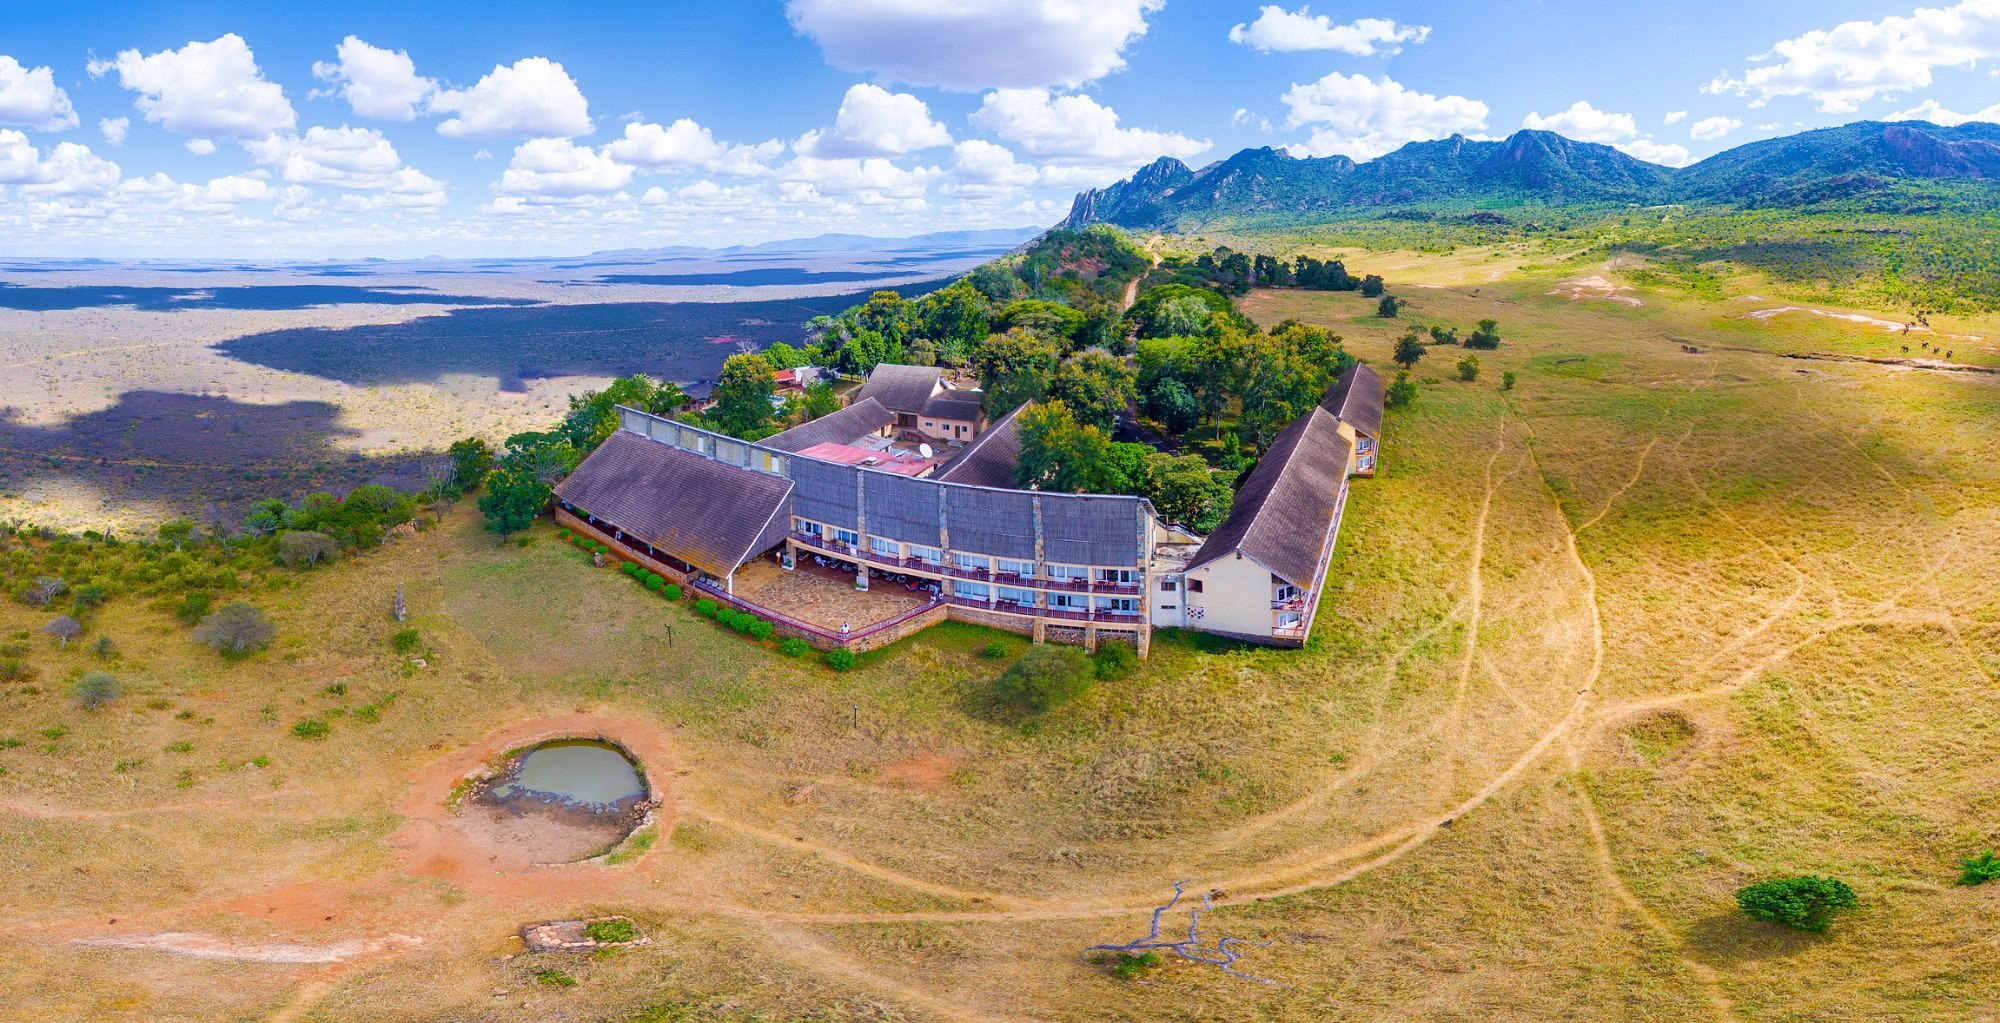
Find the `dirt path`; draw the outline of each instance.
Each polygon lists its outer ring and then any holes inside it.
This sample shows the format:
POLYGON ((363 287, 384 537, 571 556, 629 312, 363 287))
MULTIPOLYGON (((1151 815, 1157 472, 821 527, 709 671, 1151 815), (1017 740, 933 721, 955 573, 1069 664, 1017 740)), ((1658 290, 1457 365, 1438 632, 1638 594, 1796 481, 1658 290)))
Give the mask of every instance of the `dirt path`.
POLYGON ((1647 459, 1659 441, 1659 436, 1655 435, 1642 451, 1632 475, 1627 481, 1608 496, 1599 511, 1588 520, 1576 527, 1576 532, 1580 533, 1592 527, 1608 515, 1615 503, 1634 487, 1642 477, 1647 459))

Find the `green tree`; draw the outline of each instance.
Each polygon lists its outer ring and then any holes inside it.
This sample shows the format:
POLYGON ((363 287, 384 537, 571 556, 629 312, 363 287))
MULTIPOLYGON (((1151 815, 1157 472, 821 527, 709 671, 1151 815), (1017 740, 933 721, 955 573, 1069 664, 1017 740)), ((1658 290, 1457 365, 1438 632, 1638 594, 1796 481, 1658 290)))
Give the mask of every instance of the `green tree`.
POLYGON ((656 414, 670 413, 687 402, 685 394, 673 383, 658 383, 643 375, 633 375, 615 380, 602 391, 589 391, 569 397, 569 408, 558 430, 573 447, 587 454, 619 428, 620 417, 616 407, 624 406, 656 414))
POLYGON ((809 385, 799 401, 799 407, 807 421, 817 419, 836 411, 842 407, 840 397, 831 384, 823 381, 809 385))
POLYGON ((1858 897, 1851 887, 1837 879, 1810 875, 1765 880, 1739 889, 1735 896, 1739 908, 1752 918, 1812 933, 1824 932, 1836 914, 1858 906, 1858 897))
POLYGON ((158 538, 163 542, 172 543, 177 551, 182 549, 191 538, 195 529, 195 523, 186 519, 176 519, 164 523, 158 527, 158 538))
POLYGON ((1418 385, 1410 376, 1408 371, 1401 371, 1388 387, 1385 394, 1385 405, 1389 408, 1402 408, 1413 404, 1418 396, 1418 385))
POLYGON ((528 432, 507 438, 504 453, 488 476, 486 488, 478 503, 490 529, 504 536, 527 527, 549 502, 553 487, 574 470, 580 459, 577 451, 560 434, 528 432))
POLYGON ((1072 700, 1089 689, 1095 674, 1091 660, 1080 650, 1072 646, 1038 645, 1029 648, 994 684, 994 694, 1000 700, 1031 713, 1044 713, 1072 700))
POLYGON ((1383 295, 1378 303, 1377 316, 1381 318, 1397 318, 1403 303, 1393 295, 1383 295))
POLYGON ((1414 368, 1427 354, 1427 348, 1415 333, 1404 334, 1394 348, 1393 360, 1407 371, 1414 368))
POLYGON ((1180 380, 1169 378, 1160 381, 1147 395, 1145 409, 1148 415, 1160 423, 1170 435, 1178 437, 1194 427, 1202 418, 1202 409, 1192 392, 1180 380))
POLYGON ((1460 380, 1466 382, 1472 382, 1476 380, 1480 371, 1480 364, 1476 355, 1468 354, 1456 362, 1456 369, 1460 380))
POLYGON ((1016 484, 1022 488, 1066 492, 1084 492, 1094 481, 1110 443, 1108 435, 1096 427, 1080 424, 1067 406, 1057 401, 1032 403, 1022 410, 1016 420, 1020 449, 1016 470, 1016 484))
POLYGON ((737 437, 752 438, 769 433, 776 412, 771 401, 775 394, 774 369, 758 354, 738 354, 727 358, 718 377, 714 393, 714 404, 707 414, 712 424, 720 431, 737 437))
POLYGON ((477 489, 483 482, 493 463, 492 451, 483 439, 473 437, 460 440, 451 445, 447 452, 455 467, 456 484, 461 492, 477 489))
POLYGON ((919 303, 919 316, 923 335, 934 343, 939 361, 958 366, 966 362, 991 330, 991 306, 986 296, 967 281, 962 280, 925 296, 919 303))
POLYGON ((1362 279, 1360 290, 1361 295, 1365 298, 1378 298, 1384 295, 1386 287, 1384 279, 1378 275, 1369 274, 1362 279))
POLYGON ((114 676, 104 672, 93 672, 83 676, 71 687, 71 696, 76 705, 86 710, 96 710, 118 697, 121 691, 114 676))
POLYGON ((1072 349, 1078 345, 1088 324, 1088 319, 1084 313, 1055 302, 1031 299, 1012 303, 1003 309, 992 325, 1001 331, 1028 329, 1061 341, 1063 350, 1072 349))
POLYGON ((1479 349, 1496 349, 1500 347, 1501 341, 1497 320, 1491 319, 1482 319, 1475 329, 1465 341, 1465 347, 1479 349))
POLYGON ((1503 371, 1501 388, 1504 392, 1514 390, 1517 380, 1516 374, 1513 370, 1503 371))
POLYGON ((226 605, 203 618, 195 633, 196 640, 230 658, 246 656, 268 646, 275 635, 275 627, 261 609, 243 602, 235 602, 226 605))
POLYGON ((1133 372, 1119 359, 1106 353, 1092 350, 1081 353, 1056 367, 1047 391, 1050 397, 1067 405, 1079 421, 1109 431, 1136 396, 1133 372))
POLYGON ((278 559, 287 566, 311 566, 323 561, 330 561, 339 554, 339 545, 332 537, 320 532, 308 530, 291 530, 281 534, 278 539, 278 559))
POLYGON ((1023 404, 1039 400, 1047 395, 1050 380, 1060 359, 1060 352, 1055 342, 1045 334, 1026 328, 1015 328, 987 338, 975 355, 975 366, 986 394, 985 402, 988 415, 996 418, 1023 404))
POLYGON ((1208 534, 1227 516, 1234 498, 1231 489, 1199 455, 1172 456, 1155 451, 1146 460, 1147 489, 1145 495, 1164 518, 1197 533, 1208 534))

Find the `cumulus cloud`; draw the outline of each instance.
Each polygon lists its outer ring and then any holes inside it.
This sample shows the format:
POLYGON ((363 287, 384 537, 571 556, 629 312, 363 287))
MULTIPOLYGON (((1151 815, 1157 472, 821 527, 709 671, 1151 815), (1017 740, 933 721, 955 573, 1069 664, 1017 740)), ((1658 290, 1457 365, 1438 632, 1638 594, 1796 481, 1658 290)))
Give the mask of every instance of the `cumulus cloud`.
POLYGON ((953 149, 950 164, 951 181, 943 187, 945 192, 969 201, 990 202, 1017 196, 1022 190, 1037 183, 1041 175, 1035 167, 1020 162, 1012 151, 1004 146, 982 139, 971 139, 958 143, 953 149))
POLYGON ((1020 146, 1028 155, 1057 164, 1117 168, 1137 167, 1163 156, 1187 158, 1209 150, 1212 143, 1169 132, 1119 127, 1117 112, 1084 95, 1057 95, 1043 89, 1000 89, 986 95, 980 109, 970 116, 974 124, 1020 146))
POLYGON ((1917 120, 1949 127, 1971 122, 2000 122, 2000 103, 1972 113, 1959 113, 1944 107, 1934 99, 1927 99, 1915 107, 1889 114, 1885 119, 1891 121, 1917 120))
POLYGON ((1714 116, 1694 122, 1690 128, 1690 138, 1699 141, 1710 141, 1722 138, 1741 127, 1743 121, 1725 116, 1714 116))
POLYGON ((54 84, 53 70, 49 67, 27 68, 11 56, 0 54, 0 125, 20 126, 42 131, 59 131, 78 126, 78 118, 65 91, 54 84))
POLYGON ((558 200, 616 192, 630 184, 635 168, 615 160, 601 152, 576 145, 567 138, 539 138, 529 140, 517 146, 510 164, 494 187, 496 194, 525 199, 558 200))
POLYGON ((1663 123, 1669 126, 1677 124, 1687 119, 1689 112, 1685 110, 1668 112, 1663 119, 1663 123))
POLYGON ((697 169, 743 177, 759 176, 769 172, 769 162, 782 154, 785 145, 776 139, 753 145, 733 144, 716 140, 709 129, 690 119, 682 118, 667 126, 650 123, 627 123, 622 137, 604 147, 605 156, 646 171, 681 171, 697 169))
POLYGON ((927 105, 914 95, 892 92, 875 85, 862 83, 852 86, 845 94, 832 128, 807 132, 792 148, 801 155, 830 158, 899 155, 952 143, 947 127, 933 120, 927 105))
POLYGON ((908 84, 971 92, 995 88, 1028 88, 1081 85, 1124 68, 1124 50, 1147 31, 1147 17, 1163 7, 1165 0, 788 0, 785 10, 795 30, 815 40, 831 65, 846 71, 875 74, 908 84))
POLYGON ((1692 162, 1692 156, 1687 148, 1678 144, 1656 142, 1649 139, 1636 139, 1617 143, 1614 147, 1637 159, 1670 167, 1683 167, 1692 162))
POLYGON ((2000 4, 1990 0, 1965 0, 1952 7, 1918 9, 1908 16, 1891 16, 1875 21, 1852 21, 1780 41, 1768 51, 1748 59, 1755 65, 1734 76, 1723 72, 1702 88, 1705 93, 1731 93, 1752 99, 1753 108, 1780 96, 1812 99, 1825 113, 1851 113, 1864 101, 1930 87, 1935 69, 1967 66, 2000 54, 2000 4))
POLYGON ((374 119, 406 121, 414 119, 423 103, 437 91, 436 80, 416 74, 414 63, 407 53, 374 46, 350 34, 336 46, 337 63, 315 62, 311 68, 315 78, 330 83, 331 88, 311 93, 313 97, 337 95, 343 98, 357 115, 374 119))
POLYGON ((1484 129, 1490 108, 1484 102, 1456 95, 1441 97, 1412 90, 1385 76, 1372 80, 1361 74, 1347 76, 1334 72, 1311 84, 1293 84, 1281 97, 1289 109, 1287 128, 1311 127, 1310 139, 1293 149, 1304 154, 1319 156, 1338 154, 1359 160, 1378 157, 1409 142, 1437 138, 1455 133, 1484 129))
POLYGON ((866 204, 880 204, 896 200, 921 200, 930 182, 943 173, 936 167, 903 168, 886 159, 820 159, 802 156, 791 161, 780 170, 781 195, 791 195, 790 201, 805 201, 805 192, 797 187, 785 189, 785 185, 804 186, 817 195, 849 197, 866 204))
POLYGON ((98 121, 100 130, 107 143, 113 146, 122 146, 128 134, 130 123, 129 118, 123 117, 102 119, 98 121))
POLYGON ((192 138, 183 143, 185 150, 197 156, 207 156, 212 155, 218 150, 215 141, 205 138, 192 138))
POLYGON ((68 196, 105 193, 118 184, 121 172, 116 164, 97 156, 86 146, 69 142, 59 143, 45 155, 20 130, 0 129, 0 185, 16 185, 25 196, 68 196))
POLYGON ((233 175, 212 179, 203 184, 181 183, 171 195, 169 207, 184 212, 211 213, 228 213, 244 203, 267 201, 274 197, 275 191, 267 181, 248 175, 233 175))
POLYGON ((347 127, 331 128, 314 126, 302 136, 274 136, 244 146, 256 162, 275 168, 282 179, 296 185, 328 186, 351 190, 379 192, 394 197, 396 205, 439 207, 445 203, 445 184, 405 165, 391 142, 377 130, 347 127))
POLYGON ((138 94, 134 104, 147 120, 156 122, 169 131, 193 136, 255 139, 293 128, 297 116, 279 85, 264 79, 245 40, 231 32, 209 42, 192 41, 180 49, 142 55, 137 49, 122 51, 113 60, 92 60, 87 67, 93 78, 115 71, 122 87, 138 94))
POLYGON ((542 57, 529 57, 508 66, 498 66, 469 89, 439 90, 428 100, 431 111, 459 115, 439 123, 438 133, 455 138, 506 137, 571 137, 590 133, 593 129, 585 97, 561 64, 542 57))
POLYGON ((1636 136, 1637 128, 1633 115, 1626 113, 1613 113, 1599 110, 1586 101, 1578 100, 1567 109, 1546 117, 1534 112, 1527 115, 1523 122, 1523 128, 1552 131, 1579 141, 1601 143, 1610 143, 1636 136))
POLYGON ((1278 5, 1264 5, 1254 23, 1235 25, 1228 34, 1229 41, 1265 52, 1338 51, 1357 56, 1393 55, 1401 52, 1404 44, 1421 44, 1429 37, 1431 27, 1400 24, 1389 19, 1365 18, 1343 25, 1335 25, 1327 15, 1310 16, 1308 6, 1291 13, 1278 5))

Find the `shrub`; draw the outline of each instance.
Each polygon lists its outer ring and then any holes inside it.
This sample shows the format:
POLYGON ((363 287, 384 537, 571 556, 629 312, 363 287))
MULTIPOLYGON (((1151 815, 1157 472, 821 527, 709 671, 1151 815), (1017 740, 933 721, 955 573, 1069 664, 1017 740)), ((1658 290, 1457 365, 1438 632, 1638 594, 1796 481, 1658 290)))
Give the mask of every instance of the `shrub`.
POLYGON ((1858 906, 1858 898, 1850 886, 1836 879, 1810 875, 1765 880, 1742 888, 1736 894, 1736 901, 1743 912, 1755 919, 1783 925, 1797 930, 1815 933, 1824 932, 1836 913, 1858 906))
POLYGON ((339 554, 339 545, 330 535, 310 530, 292 530, 281 534, 278 539, 278 558, 283 564, 293 567, 309 567, 323 561, 330 561, 339 554))
POLYGON ((697 614, 709 618, 716 618, 720 606, 712 599, 703 598, 695 602, 694 609, 697 614))
POLYGON ((779 650, 787 656, 796 658, 804 656, 810 652, 811 648, 809 644, 800 638, 787 638, 779 646, 779 650))
POLYGON ((120 689, 113 675, 102 672, 92 672, 77 681, 71 688, 71 697, 78 707, 87 710, 95 710, 117 698, 120 694, 120 689))
POLYGON ((533 969, 532 974, 539 983, 550 986, 567 988, 576 986, 577 982, 573 976, 558 968, 551 967, 533 969))
POLYGON ((1399 373, 1386 390, 1385 401, 1386 406, 1392 408, 1401 408, 1412 404, 1418 396, 1418 385, 1406 371, 1399 373))
POLYGON ((1962 872, 1958 884, 1970 886, 1979 885, 2000 878, 2000 859, 1991 849, 1979 855, 1961 860, 1962 872))
POLYGON ((213 604, 213 597, 205 592, 196 591, 185 594, 174 608, 174 615, 185 624, 192 626, 196 625, 209 614, 213 604))
POLYGON ((774 631, 774 625, 769 621, 753 618, 749 627, 746 632, 755 639, 761 641, 769 639, 774 631))
POLYGON ((87 584, 77 588, 72 597, 72 606, 79 609, 88 609, 102 606, 108 598, 108 592, 106 586, 99 584, 87 584))
POLYGON ((558 539, 564 542, 569 542, 574 535, 571 531, 565 528, 558 531, 558 539))
POLYGON ((1092 658, 1095 678, 1110 681, 1123 679, 1129 676, 1136 665, 1137 658, 1135 649, 1126 643, 1113 641, 1102 644, 1092 658))
POLYGON ((730 623, 730 627, 735 631, 742 634, 749 634, 752 628, 759 620, 753 615, 746 613, 738 613, 730 623))
POLYGON ((829 651, 824 655, 823 660, 826 666, 836 671, 849 671, 855 666, 856 656, 851 650, 842 648, 829 651))
POLYGON ((319 718, 308 718, 300 720, 293 725, 290 731, 294 737, 305 740, 322 740, 328 737, 331 730, 328 722, 319 718))
POLYGON ((51 620, 43 629, 44 633, 57 640, 60 646, 66 648, 68 642, 80 636, 83 630, 81 623, 75 618, 65 615, 51 620))
POLYGON ((663 596, 670 601, 677 601, 681 599, 683 591, 679 585, 671 583, 667 583, 662 590, 663 596))
POLYGON ((1515 371, 1503 371, 1501 391, 1510 391, 1514 389, 1517 381, 1517 377, 1515 371))
POLYGON ((92 652, 101 660, 110 660, 120 655, 116 645, 109 636, 102 636, 92 646, 92 652))
POLYGON ((643 579, 643 585, 648 589, 655 592, 661 591, 666 584, 664 578, 656 574, 651 573, 647 573, 643 579))
POLYGON ((1480 364, 1477 356, 1469 354, 1456 363, 1456 369, 1460 380, 1464 382, 1472 382, 1478 377, 1480 370, 1480 364))
POLYGON ((1092 666, 1083 652, 1073 647, 1042 645, 1032 647, 1002 674, 995 684, 995 695, 1003 701, 1034 713, 1046 712, 1067 702, 1086 691, 1091 684, 1092 666))
POLYGON ((204 617, 195 633, 196 639, 227 657, 241 657, 265 648, 275 636, 275 627, 261 609, 247 603, 233 602, 204 617))
POLYGON ((396 653, 405 655, 413 653, 419 649, 421 641, 420 633, 415 629, 404 629, 394 634, 391 638, 391 646, 396 653))
POLYGON ((14 682, 27 680, 33 676, 33 669, 20 659, 10 658, 0 661, 0 682, 14 682))
POLYGON ((620 919, 593 920, 585 926, 585 935, 589 940, 600 943, 620 943, 632 941, 637 937, 637 929, 631 921, 620 919))
POLYGON ((1146 975, 1163 962, 1157 953, 1148 951, 1140 953, 1116 953, 1111 961, 1110 973, 1121 980, 1136 980, 1146 975))
POLYGON ((43 608, 69 590, 67 582, 57 577, 39 577, 22 588, 16 595, 19 601, 32 607, 43 608))
POLYGON ((1003 659, 1007 654, 1007 645, 999 640, 994 640, 987 643, 981 650, 981 655, 988 659, 996 660, 1003 659))

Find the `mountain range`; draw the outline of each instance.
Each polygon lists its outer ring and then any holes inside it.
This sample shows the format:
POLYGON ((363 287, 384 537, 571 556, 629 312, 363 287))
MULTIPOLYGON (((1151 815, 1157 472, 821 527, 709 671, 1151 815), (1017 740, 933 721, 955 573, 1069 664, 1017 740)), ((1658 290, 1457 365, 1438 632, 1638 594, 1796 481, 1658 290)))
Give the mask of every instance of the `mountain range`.
POLYGON ((2000 125, 1972 122, 1948 128, 1924 122, 1859 122, 1746 144, 1677 170, 1643 161, 1607 145, 1576 141, 1548 131, 1524 130, 1498 142, 1463 137, 1414 143, 1361 164, 1342 156, 1303 159, 1274 148, 1246 149, 1198 171, 1173 158, 1161 158, 1119 183, 1078 194, 1063 227, 1105 223, 1136 229, 1193 229, 1220 218, 1273 214, 1326 216, 1440 205, 1462 206, 1699 203, 1797 207, 1879 191, 1901 182, 2000 181, 2000 125))

